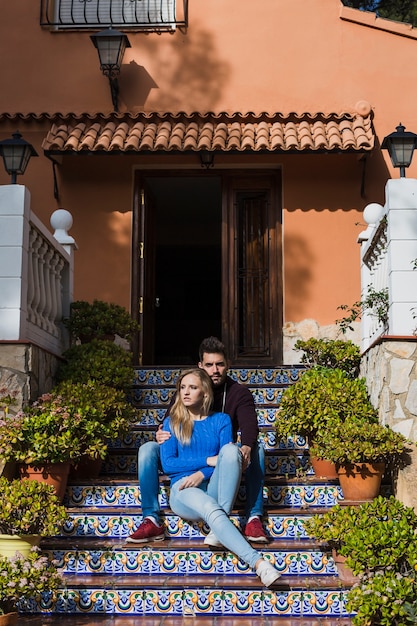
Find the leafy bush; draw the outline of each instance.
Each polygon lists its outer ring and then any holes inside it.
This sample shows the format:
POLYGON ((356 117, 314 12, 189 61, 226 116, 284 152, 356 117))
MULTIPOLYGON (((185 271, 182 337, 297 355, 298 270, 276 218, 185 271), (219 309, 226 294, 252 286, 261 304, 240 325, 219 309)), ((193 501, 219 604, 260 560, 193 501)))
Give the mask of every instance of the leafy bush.
POLYGON ((76 301, 71 303, 70 312, 70 316, 63 319, 63 323, 68 329, 72 337, 79 340, 84 343, 96 339, 103 338, 109 336, 113 339, 116 334, 125 339, 130 339, 135 331, 139 328, 137 323, 133 320, 129 312, 123 307, 119 305, 98 300, 94 300, 92 304, 86 301, 76 301))
POLYGON ((407 440, 401 433, 397 433, 387 426, 376 423, 372 423, 350 416, 342 422, 338 421, 331 422, 327 433, 321 432, 317 434, 310 448, 310 453, 319 458, 324 458, 335 463, 342 465, 357 463, 364 463, 389 462, 396 464, 405 450, 407 440))
POLYGON ((57 382, 69 380, 75 383, 86 383, 91 380, 101 385, 126 390, 131 386, 133 377, 132 362, 132 354, 111 342, 102 340, 94 340, 89 343, 73 346, 63 354, 66 361, 59 369, 57 376, 57 382))
POLYGON ((0 557, 0 613, 4 614, 19 609, 24 609, 28 601, 32 599, 37 600, 42 593, 46 592, 53 593, 62 583, 62 579, 57 570, 55 564, 48 561, 47 557, 39 555, 38 550, 32 550, 28 557, 24 557, 18 553, 11 559, 0 557))
POLYGON ((329 368, 337 368, 346 372, 350 377, 354 378, 358 376, 361 358, 360 350, 358 346, 351 341, 322 339, 311 338, 305 341, 299 340, 295 343, 295 349, 304 351, 300 361, 310 366, 323 366, 329 368))
POLYGON ((52 536, 56 534, 68 518, 66 511, 55 494, 54 487, 48 484, 26 479, 8 481, 5 477, 0 476, 0 492, 2 496, 0 503, 0 533, 11 535, 31 535, 52 536))
POLYGON ((128 428, 133 414, 133 408, 126 400, 123 392, 114 388, 101 386, 89 380, 86 384, 81 383, 73 384, 68 382, 44 395, 23 411, 18 412, 15 416, 7 415, 0 421, 0 456, 7 461, 13 460, 22 463, 37 465, 47 462, 76 462, 86 455, 92 458, 104 458, 107 451, 107 440, 115 437, 128 428))
POLYGON ((317 366, 305 372, 297 382, 286 389, 282 396, 276 426, 278 436, 283 439, 296 435, 307 436, 314 439, 321 432, 326 435, 329 429, 329 424, 343 422, 350 417, 354 416, 365 421, 378 422, 377 414, 368 397, 364 379, 353 379, 345 372, 337 368, 333 369, 317 366))

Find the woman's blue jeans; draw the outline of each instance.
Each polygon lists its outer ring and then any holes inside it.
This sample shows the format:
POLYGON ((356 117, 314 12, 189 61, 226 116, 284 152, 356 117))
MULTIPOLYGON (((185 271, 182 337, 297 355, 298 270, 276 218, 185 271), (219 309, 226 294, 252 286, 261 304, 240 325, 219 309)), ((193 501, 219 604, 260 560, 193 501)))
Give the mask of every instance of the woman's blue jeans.
POLYGON ((238 446, 234 444, 227 444, 220 449, 216 466, 210 480, 204 482, 197 488, 188 488, 180 490, 181 479, 171 486, 170 505, 173 511, 181 517, 190 521, 204 521, 223 545, 240 558, 254 568, 257 561, 261 558, 261 554, 252 548, 233 523, 228 516, 232 509, 240 482, 242 461, 238 446))
MULTIPOLYGON (((138 456, 138 476, 141 493, 141 501, 143 517, 152 517, 158 521, 160 517, 160 509, 158 497, 159 493, 160 446, 156 441, 145 442, 139 449, 138 456)), ((246 498, 245 515, 247 519, 253 516, 262 516, 263 512, 263 490, 265 466, 264 451, 262 444, 258 443, 252 451, 251 462, 245 473, 246 489, 246 498)))

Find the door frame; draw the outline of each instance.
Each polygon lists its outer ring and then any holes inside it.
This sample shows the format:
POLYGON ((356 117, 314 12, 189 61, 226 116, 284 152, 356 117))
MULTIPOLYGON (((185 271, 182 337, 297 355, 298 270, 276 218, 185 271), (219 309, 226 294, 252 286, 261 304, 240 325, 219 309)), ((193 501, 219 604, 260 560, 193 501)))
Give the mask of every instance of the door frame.
MULTIPOLYGON (((222 178, 222 224, 221 241, 222 249, 221 302, 222 317, 221 321, 222 337, 232 364, 242 364, 264 366, 279 364, 282 360, 283 293, 282 272, 282 176, 280 167, 275 168, 249 169, 244 168, 207 170, 205 175, 222 178), (249 189, 254 180, 263 180, 268 182, 270 193, 269 217, 271 221, 269 229, 270 257, 269 269, 270 291, 270 314, 269 318, 270 352, 269 357, 239 357, 237 349, 238 344, 236 319, 237 305, 237 215, 234 197, 237 189, 249 189)), ((147 251, 148 246, 152 246, 153 228, 149 224, 142 190, 147 177, 155 176, 168 178, 174 176, 188 177, 201 176, 201 171, 193 169, 155 169, 136 170, 134 181, 134 204, 132 222, 132 271, 131 304, 132 315, 142 327, 133 345, 134 361, 140 365, 144 362, 153 364, 153 341, 154 323, 153 312, 154 286, 150 284, 154 278, 154 258, 153 251, 147 251)))

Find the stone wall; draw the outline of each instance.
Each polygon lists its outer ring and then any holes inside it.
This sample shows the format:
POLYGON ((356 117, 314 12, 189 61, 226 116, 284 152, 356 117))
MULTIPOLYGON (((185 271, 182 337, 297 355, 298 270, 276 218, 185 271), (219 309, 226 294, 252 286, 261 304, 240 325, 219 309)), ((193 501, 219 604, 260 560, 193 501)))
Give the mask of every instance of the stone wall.
POLYGON ((388 425, 396 431, 400 432, 412 442, 409 447, 409 451, 406 456, 406 466, 398 471, 394 486, 396 497, 407 506, 412 506, 417 513, 417 448, 415 444, 417 437, 417 337, 401 339, 387 337, 381 339, 364 354, 361 365, 361 375, 366 378, 368 391, 373 405, 379 409, 379 418, 381 423, 388 425))
POLYGON ((352 323, 353 331, 348 331, 346 335, 342 334, 339 326, 335 324, 324 326, 320 326, 316 320, 312 319, 306 319, 299 322, 286 322, 283 327, 283 363, 287 365, 299 364, 303 352, 293 349, 297 340, 307 340, 311 338, 320 339, 348 339, 360 346, 360 322, 352 323))
POLYGON ((16 403, 11 409, 15 412, 25 405, 51 389, 54 384, 54 378, 60 361, 58 357, 31 343, 19 342, 0 342, 0 390, 5 388, 10 392, 17 392, 16 403))

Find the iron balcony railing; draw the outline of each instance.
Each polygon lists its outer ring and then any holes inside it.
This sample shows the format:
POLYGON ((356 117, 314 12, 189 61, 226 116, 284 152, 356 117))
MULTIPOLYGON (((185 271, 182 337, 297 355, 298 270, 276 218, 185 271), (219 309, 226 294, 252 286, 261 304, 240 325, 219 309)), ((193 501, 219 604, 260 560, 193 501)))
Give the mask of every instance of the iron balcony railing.
POLYGON ((188 0, 41 0, 41 7, 40 22, 41 26, 58 30, 81 29, 100 29, 111 25, 116 28, 135 30, 160 31, 166 30, 171 31, 177 28, 185 28, 188 24, 188 0))

